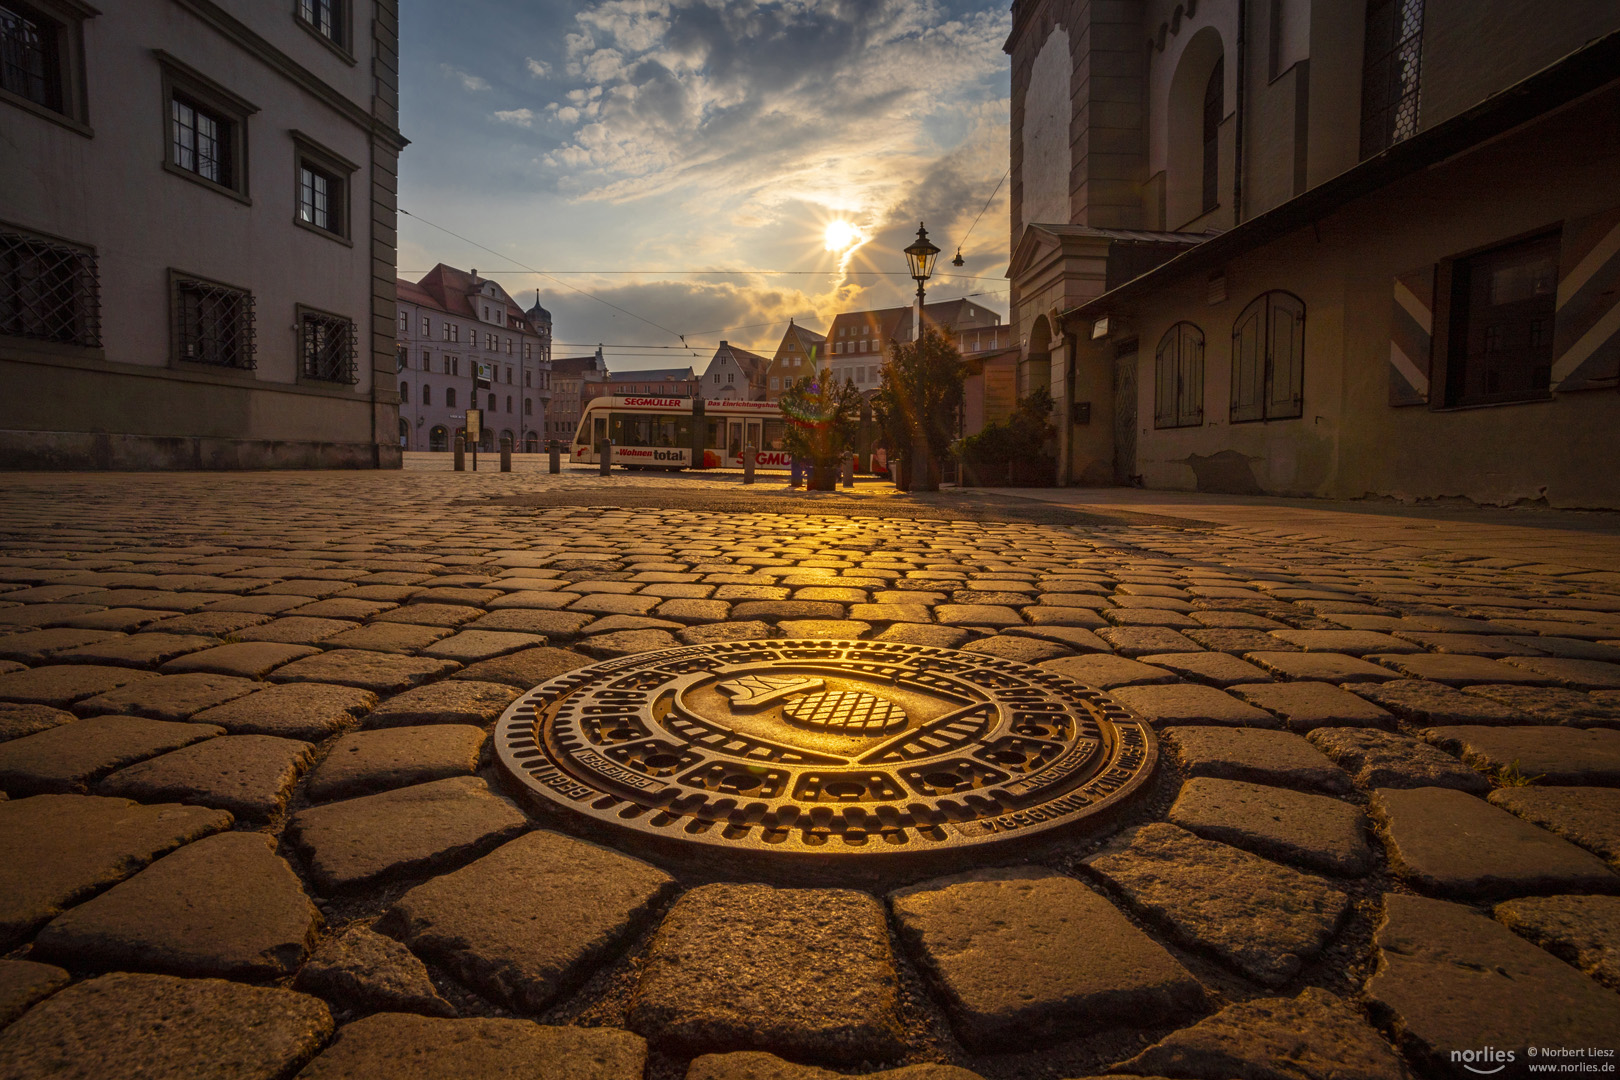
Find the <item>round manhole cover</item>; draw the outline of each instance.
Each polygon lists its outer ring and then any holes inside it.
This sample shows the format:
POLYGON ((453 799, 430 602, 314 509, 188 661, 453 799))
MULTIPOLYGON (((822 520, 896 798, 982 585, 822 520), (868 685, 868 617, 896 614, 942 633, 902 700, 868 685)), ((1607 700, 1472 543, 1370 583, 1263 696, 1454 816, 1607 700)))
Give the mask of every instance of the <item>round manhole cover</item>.
POLYGON ((499 761, 512 776, 548 801, 606 824, 641 834, 708 845, 795 855, 920 854, 1021 838, 1112 811, 1148 779, 1157 750, 1151 730, 1104 695, 1044 669, 974 653, 884 642, 756 641, 726 643, 641 654, 575 670, 525 693, 504 713, 495 730, 499 761))

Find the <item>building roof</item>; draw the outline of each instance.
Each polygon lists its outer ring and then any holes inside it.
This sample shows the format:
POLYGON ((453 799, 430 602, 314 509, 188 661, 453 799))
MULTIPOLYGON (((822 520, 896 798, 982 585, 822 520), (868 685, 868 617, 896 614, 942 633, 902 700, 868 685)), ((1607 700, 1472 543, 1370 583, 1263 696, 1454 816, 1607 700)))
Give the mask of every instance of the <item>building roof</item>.
POLYGON ((478 315, 471 298, 486 285, 493 285, 498 295, 495 299, 504 306, 504 325, 511 329, 526 332, 535 331, 527 315, 498 283, 477 277, 474 272, 465 271, 439 263, 414 285, 398 278, 399 298, 408 302, 435 309, 449 315, 478 320, 478 315), (403 290, 407 285, 411 293, 408 297, 403 290))
MULTIPOLYGON (((832 340, 840 327, 852 325, 870 325, 877 328, 874 336, 886 341, 909 341, 913 334, 913 306, 899 307, 840 313, 835 317, 827 335, 832 340)), ((969 297, 924 304, 923 315, 925 324, 954 331, 957 325, 973 317, 964 315, 964 309, 978 308, 996 321, 984 325, 1000 325, 1001 316, 988 307, 969 297)))
POLYGON ((721 341, 708 367, 712 368, 714 364, 722 361, 723 355, 729 355, 750 382, 761 380, 770 364, 771 359, 733 345, 726 341, 721 341))
POLYGON ((1354 200, 1388 186, 1420 170, 1466 152, 1581 97, 1616 83, 1620 65, 1620 30, 1597 39, 1529 77, 1486 98, 1472 108, 1396 144, 1335 177, 1207 241, 1063 314, 1076 319, 1098 318, 1161 283, 1191 273, 1217 268, 1238 256, 1318 220, 1354 200))
POLYGON ((607 378, 617 381, 633 380, 647 382, 691 381, 695 377, 691 366, 676 368, 645 369, 610 372, 607 378))
POLYGON ((557 358, 552 359, 552 370, 554 374, 565 376, 583 376, 587 374, 599 374, 606 378, 607 374, 605 363, 599 352, 588 356, 557 358))

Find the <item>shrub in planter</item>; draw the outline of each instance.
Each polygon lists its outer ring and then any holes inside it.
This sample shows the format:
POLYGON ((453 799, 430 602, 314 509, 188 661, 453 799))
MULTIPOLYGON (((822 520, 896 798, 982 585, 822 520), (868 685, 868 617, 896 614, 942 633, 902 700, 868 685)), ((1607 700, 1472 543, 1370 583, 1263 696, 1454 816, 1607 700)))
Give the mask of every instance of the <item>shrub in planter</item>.
POLYGON ((965 482, 974 486, 1046 486, 1055 482, 1055 463, 1048 450, 1052 434, 1048 419, 1054 406, 1050 392, 1042 386, 1022 400, 1007 422, 991 422, 981 433, 958 440, 952 450, 963 465, 965 482))
POLYGON ((835 490, 842 455, 854 446, 859 430, 861 395, 852 382, 837 383, 830 370, 823 370, 819 374, 798 379, 784 391, 778 403, 783 416, 787 421, 784 437, 785 449, 794 456, 810 461, 809 490, 835 490))

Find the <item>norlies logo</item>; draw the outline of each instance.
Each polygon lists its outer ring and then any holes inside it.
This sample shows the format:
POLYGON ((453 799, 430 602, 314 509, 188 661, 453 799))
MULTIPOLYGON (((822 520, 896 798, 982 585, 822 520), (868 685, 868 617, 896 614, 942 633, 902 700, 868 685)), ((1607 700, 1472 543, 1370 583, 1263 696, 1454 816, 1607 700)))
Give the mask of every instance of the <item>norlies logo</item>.
POLYGON ((1516 1052, 1488 1046, 1480 1049, 1452 1050, 1450 1056, 1451 1062, 1460 1064, 1469 1071, 1479 1075, 1493 1075, 1501 1072, 1510 1064, 1516 1060, 1516 1052))

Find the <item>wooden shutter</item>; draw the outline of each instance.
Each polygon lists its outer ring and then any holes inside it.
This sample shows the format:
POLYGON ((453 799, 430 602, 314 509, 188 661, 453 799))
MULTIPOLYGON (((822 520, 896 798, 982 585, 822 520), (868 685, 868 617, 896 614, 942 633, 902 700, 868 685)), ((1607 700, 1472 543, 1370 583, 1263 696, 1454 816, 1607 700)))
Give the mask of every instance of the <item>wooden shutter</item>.
POLYGON ((1230 420, 1234 423, 1264 419, 1265 413, 1265 329, 1266 299, 1263 295, 1248 306, 1234 325, 1232 347, 1232 367, 1230 420))
POLYGON ((1196 426, 1204 424, 1203 407, 1204 336, 1201 330, 1191 323, 1181 323, 1179 329, 1179 353, 1177 369, 1177 423, 1186 426, 1196 426))
POLYGON ((1174 427, 1176 423, 1176 373, 1179 344, 1179 325, 1170 329, 1162 338, 1156 350, 1155 369, 1154 423, 1156 428, 1174 427))
POLYGON ((1267 389, 1265 414, 1268 419, 1300 417, 1303 411, 1304 337, 1305 310, 1303 302, 1291 294, 1279 291, 1267 293, 1268 323, 1267 389))
POLYGON ((1615 387, 1620 381, 1620 207, 1601 214, 1565 223, 1561 238, 1551 376, 1552 388, 1560 392, 1615 387))
POLYGON ((1388 402, 1394 407, 1424 404, 1428 402, 1435 286, 1435 268, 1432 264, 1397 276, 1393 282, 1388 380, 1388 402))

